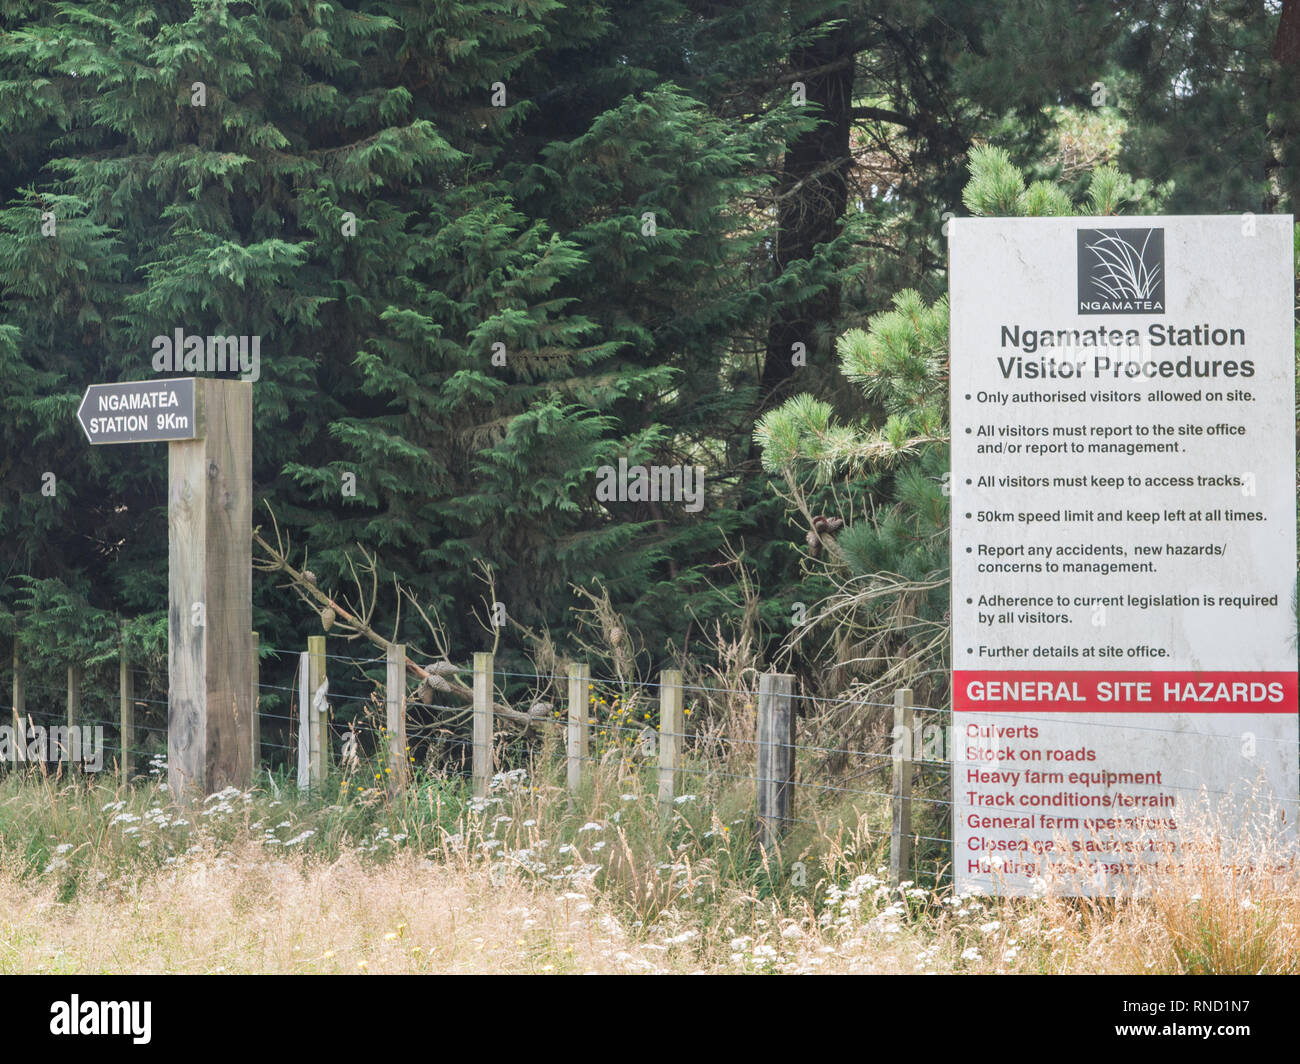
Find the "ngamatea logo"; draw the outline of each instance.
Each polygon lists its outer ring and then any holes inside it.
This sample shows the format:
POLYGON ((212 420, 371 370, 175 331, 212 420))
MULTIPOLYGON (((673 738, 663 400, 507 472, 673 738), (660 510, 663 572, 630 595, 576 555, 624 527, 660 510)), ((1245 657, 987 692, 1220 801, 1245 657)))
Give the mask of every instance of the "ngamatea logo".
POLYGON ((1164 228, 1141 229, 1080 229, 1077 234, 1077 286, 1079 314, 1102 314, 1165 313, 1164 228))

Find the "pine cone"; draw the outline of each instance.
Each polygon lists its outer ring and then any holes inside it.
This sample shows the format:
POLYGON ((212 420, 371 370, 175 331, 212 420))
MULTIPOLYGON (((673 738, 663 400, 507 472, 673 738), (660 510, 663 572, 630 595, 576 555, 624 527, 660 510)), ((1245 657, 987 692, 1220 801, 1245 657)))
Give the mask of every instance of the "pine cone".
POLYGON ((303 579, 309 584, 316 587, 317 579, 313 572, 309 570, 304 570, 302 574, 303 579))
POLYGON ((552 715, 553 709, 552 704, 542 701, 538 701, 531 706, 528 714, 531 718, 538 719, 546 718, 552 715))
POLYGON ((333 625, 336 619, 336 613, 332 608, 327 607, 320 611, 321 622, 324 630, 328 632, 333 625))
POLYGON ((812 557, 819 557, 823 546, 821 535, 833 535, 841 530, 844 526, 843 518, 820 515, 813 518, 813 527, 806 535, 805 539, 812 557))

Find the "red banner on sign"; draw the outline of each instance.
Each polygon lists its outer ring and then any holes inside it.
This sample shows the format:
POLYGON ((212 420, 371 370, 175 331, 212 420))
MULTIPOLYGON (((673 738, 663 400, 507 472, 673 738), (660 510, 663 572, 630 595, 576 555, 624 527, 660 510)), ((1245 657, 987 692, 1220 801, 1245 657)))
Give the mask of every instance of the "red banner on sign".
POLYGON ((1259 671, 1205 671, 963 670, 954 672, 954 711, 1013 712, 1017 711, 1056 712, 1225 713, 1297 713, 1297 672, 1259 671))

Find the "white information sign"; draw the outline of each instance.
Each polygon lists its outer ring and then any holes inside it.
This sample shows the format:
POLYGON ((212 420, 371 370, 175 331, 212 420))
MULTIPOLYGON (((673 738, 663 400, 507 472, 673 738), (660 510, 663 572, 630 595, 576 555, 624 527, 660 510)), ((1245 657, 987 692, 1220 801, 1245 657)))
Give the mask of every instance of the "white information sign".
POLYGON ((1248 216, 962 219, 950 222, 954 872, 957 887, 1004 893, 1110 894, 1124 888, 1143 865, 1176 863, 1181 831, 1199 811, 1215 817, 1229 840, 1270 821, 1294 838, 1297 808, 1296 463, 1292 217, 1248 216))

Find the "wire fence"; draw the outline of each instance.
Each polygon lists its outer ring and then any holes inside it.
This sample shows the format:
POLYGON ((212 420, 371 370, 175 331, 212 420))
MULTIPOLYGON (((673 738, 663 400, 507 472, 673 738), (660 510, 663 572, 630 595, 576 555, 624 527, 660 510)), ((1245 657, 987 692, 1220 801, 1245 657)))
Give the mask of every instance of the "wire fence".
MULTIPOLYGON (((297 769, 300 786, 319 787, 328 775, 386 759, 392 784, 403 785, 413 768, 466 777, 477 793, 485 793, 488 778, 503 767, 526 762, 549 734, 575 791, 593 771, 639 772, 657 782, 660 800, 671 803, 684 795, 715 800, 725 793, 752 789, 758 836, 769 847, 805 827, 820 832, 868 822, 890 832, 895 874, 939 880, 953 876, 955 819, 968 813, 981 773, 996 772, 998 761, 969 755, 999 751, 996 732, 1067 726, 1111 743, 1154 734, 1187 738, 1189 724, 1074 711, 956 711, 950 706, 912 705, 909 691, 888 702, 866 697, 795 692, 790 677, 755 676, 753 685, 687 682, 674 670, 653 679, 624 676, 591 677, 584 666, 563 674, 496 669, 490 655, 477 655, 475 665, 429 672, 402 659, 403 691, 386 690, 391 658, 322 652, 321 639, 313 651, 260 647, 253 732, 249 755, 254 772, 297 769), (321 693, 321 712, 315 716, 312 693, 321 693), (312 655, 319 673, 307 679, 312 655)), ((22 728, 28 746, 14 742, 11 763, 76 760, 87 770, 143 775, 168 759, 168 703, 166 675, 130 663, 69 672, 66 683, 48 675, 0 674, 10 697, 0 702, 0 715, 22 728)), ((1190 801, 1237 792, 1161 778, 1158 793, 1190 801)), ((1266 749, 1290 750, 1291 762, 1300 762, 1300 739, 1291 734, 1251 734, 1251 741, 1266 749)), ((1200 743, 1241 744, 1244 733, 1201 728, 1194 735, 1200 743)), ((1278 800, 1295 822, 1295 799, 1284 794, 1278 800)))

